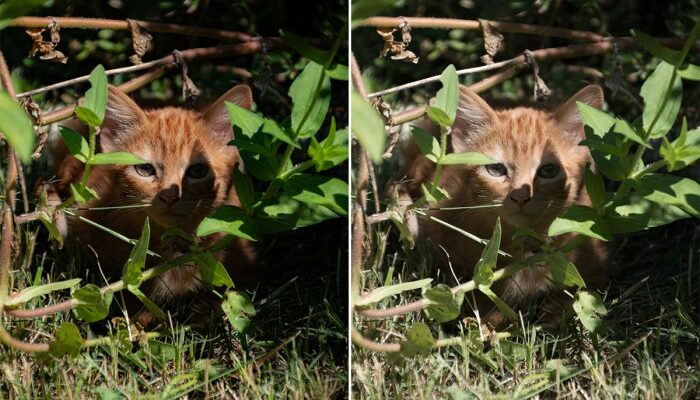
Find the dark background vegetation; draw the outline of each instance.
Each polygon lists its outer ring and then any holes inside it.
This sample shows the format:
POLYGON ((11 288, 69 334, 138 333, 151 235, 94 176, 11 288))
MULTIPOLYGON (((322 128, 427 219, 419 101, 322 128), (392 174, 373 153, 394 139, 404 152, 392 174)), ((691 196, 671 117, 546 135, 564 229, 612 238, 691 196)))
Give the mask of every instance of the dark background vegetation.
MULTIPOLYGON (((347 389, 347 223, 345 218, 338 218, 318 225, 264 239, 258 247, 261 258, 261 280, 254 294, 258 314, 253 321, 253 344, 267 351, 288 337, 301 332, 290 351, 283 350, 283 358, 301 357, 311 373, 332 378, 337 396, 347 389)), ((238 31, 261 37, 280 36, 280 30, 287 30, 300 36, 319 40, 318 47, 328 49, 347 19, 347 1, 268 1, 264 0, 234 1, 193 0, 189 1, 111 1, 50 0, 29 14, 35 16, 71 16, 114 19, 136 19, 238 31)), ((98 63, 109 69, 131 65, 128 58, 133 54, 130 31, 61 29, 61 43, 56 47, 68 57, 67 65, 27 58, 32 43, 22 28, 10 27, 0 33, 0 45, 11 69, 17 93, 90 73, 98 63)), ((298 53, 290 48, 266 53, 188 62, 189 76, 202 92, 197 107, 205 106, 236 84, 245 83, 252 87, 256 111, 279 121, 289 116, 291 104, 287 92, 293 80, 307 64, 298 53)), ((183 106, 181 70, 174 67, 161 78, 130 94, 142 107, 183 106)), ((216 39, 152 32, 154 47, 142 58, 147 61, 165 56, 175 50, 230 44, 216 39)), ((87 82, 38 95, 32 98, 46 111, 76 101, 88 87, 87 82)), ((348 125, 347 82, 332 80, 331 112, 340 130, 348 125)), ((35 266, 43 256, 55 274, 68 273, 61 265, 71 255, 52 248, 45 242, 36 253, 35 266)), ((46 162, 43 158, 25 171, 31 183, 40 175, 46 175, 46 162)), ((325 173, 347 181, 347 166, 341 166, 325 173)), ((344 43, 334 61, 347 65, 347 47, 344 43)), ((118 84, 135 76, 139 73, 109 77, 110 84, 118 84)), ((287 361, 274 363, 272 375, 283 376, 287 361)), ((212 354, 221 353, 221 341, 203 350, 212 354)), ((323 126, 320 131, 327 132, 329 127, 323 126)))
MULTIPOLYGON (((605 295, 611 332, 606 339, 611 343, 631 340, 652 331, 648 346, 656 346, 644 357, 651 357, 664 375, 689 377, 689 398, 698 395, 697 356, 700 346, 700 269, 697 262, 700 252, 700 224, 697 219, 687 219, 662 227, 618 238, 611 245, 613 279, 605 295)), ((549 0, 527 1, 431 1, 403 0, 377 14, 384 16, 433 17, 514 22, 590 31, 612 36, 630 36, 630 29, 636 29, 657 37, 676 37, 684 41, 700 14, 700 4, 696 1, 671 1, 549 0)), ((417 65, 378 57, 383 43, 373 27, 358 27, 353 30, 352 50, 363 72, 369 93, 439 74, 451 63, 458 69, 483 65, 479 59, 484 53, 481 31, 413 29, 409 49, 421 58, 417 65)), ((660 62, 642 50, 540 63, 541 76, 552 91, 549 106, 565 100, 587 84, 596 83, 604 88, 608 112, 631 121, 642 116, 643 101, 639 94, 642 83, 660 62)), ((535 105, 532 72, 527 69, 514 77, 481 94, 492 106, 535 105)), ((425 278, 425 266, 415 256, 416 251, 403 249, 393 229, 384 261, 372 259, 375 266, 383 265, 382 271, 372 271, 370 281, 376 278, 380 286, 387 266, 405 266, 401 277, 405 281, 425 278)), ((507 60, 529 50, 577 44, 571 40, 502 32, 505 37, 505 49, 495 56, 495 61, 507 60)), ((700 82, 683 80, 683 103, 676 126, 669 135, 670 140, 678 136, 682 115, 687 117, 689 130, 700 126, 700 82)), ((397 111, 425 103, 439 88, 439 82, 385 96, 385 100, 397 111)), ((377 169, 380 197, 384 203, 386 183, 403 178, 400 148, 377 169)), ((384 393, 400 390, 411 382, 433 382, 439 378, 425 370, 424 374, 399 373, 401 378, 386 376, 393 386, 384 393)), ((353 360, 353 371, 371 371, 371 365, 383 356, 361 356, 353 360)), ((700 169, 697 163, 675 174, 700 179, 700 169)), ((469 85, 494 73, 460 76, 460 83, 469 85)), ((566 354, 581 343, 572 343, 564 341, 554 346, 566 354)), ((643 362, 630 360, 627 366, 630 380, 643 362)), ((647 151, 644 158, 647 163, 658 159, 659 140, 653 151, 647 151)), ((692 49, 687 61, 698 64, 700 52, 692 49)), ((434 360, 451 359, 451 351, 435 356, 434 360)), ((359 393, 371 397, 372 389, 359 389, 359 393)), ((410 365, 432 365, 438 368, 442 361, 431 364, 420 362, 410 365)), ((509 376, 496 374, 496 379, 510 380, 509 376)), ((607 375, 600 379, 618 379, 607 375)), ((381 331, 392 330, 383 325, 381 331)), ((608 183, 609 191, 616 187, 608 183)))

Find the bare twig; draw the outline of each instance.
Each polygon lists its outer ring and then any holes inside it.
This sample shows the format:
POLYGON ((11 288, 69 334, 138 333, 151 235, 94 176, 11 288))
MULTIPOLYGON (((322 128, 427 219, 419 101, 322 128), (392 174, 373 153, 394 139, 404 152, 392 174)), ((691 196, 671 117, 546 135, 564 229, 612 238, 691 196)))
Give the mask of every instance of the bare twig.
MULTIPOLYGON (((477 30, 481 30, 483 25, 477 20, 471 20, 440 18, 406 17, 383 17, 380 16, 368 18, 360 22, 357 26, 368 26, 380 28, 398 28, 402 21, 406 21, 411 28, 454 29, 477 30)), ((515 23, 492 21, 487 21, 490 26, 502 32, 529 34, 544 36, 558 37, 573 40, 596 42, 604 40, 605 36, 594 32, 574 30, 545 26, 515 23)))
MULTIPOLYGON (((9 26, 32 28, 42 28, 46 27, 54 20, 61 29, 71 28, 96 29, 130 30, 129 23, 125 20, 116 20, 93 18, 67 17, 39 17, 28 16, 24 17, 20 17, 10 21, 9 26)), ((134 20, 140 27, 152 32, 180 34, 190 36, 206 37, 230 41, 248 42, 255 39, 255 37, 246 33, 185 25, 134 20)))

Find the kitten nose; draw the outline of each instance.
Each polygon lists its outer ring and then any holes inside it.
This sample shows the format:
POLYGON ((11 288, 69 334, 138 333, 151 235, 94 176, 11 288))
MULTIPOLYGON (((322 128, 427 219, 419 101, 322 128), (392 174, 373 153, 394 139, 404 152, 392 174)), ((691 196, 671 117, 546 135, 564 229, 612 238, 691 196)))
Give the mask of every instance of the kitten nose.
POLYGON ((171 207, 180 199, 179 186, 173 185, 167 189, 162 190, 159 194, 158 198, 169 207, 171 207))
POLYGON ((518 206, 522 208, 531 198, 530 187, 529 185, 524 185, 519 188, 512 190, 509 195, 510 199, 518 204, 518 206))

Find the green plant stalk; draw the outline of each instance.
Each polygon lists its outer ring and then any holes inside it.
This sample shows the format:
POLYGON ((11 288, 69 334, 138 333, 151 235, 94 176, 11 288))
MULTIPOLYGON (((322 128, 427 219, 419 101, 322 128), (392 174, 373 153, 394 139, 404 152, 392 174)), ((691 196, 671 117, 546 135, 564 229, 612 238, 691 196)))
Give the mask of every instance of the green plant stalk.
MULTIPOLYGON (((313 106, 318 99, 325 75, 333 60, 347 32, 347 24, 345 24, 333 44, 327 61, 324 66, 324 70, 316 84, 312 103, 307 109, 296 131, 292 135, 291 140, 296 142, 302 127, 308 118, 313 107, 313 106)), ((287 144, 281 159, 277 173, 275 174, 276 178, 272 181, 264 193, 261 200, 268 200, 275 194, 279 187, 279 180, 283 179, 284 171, 289 161, 294 148, 291 144, 287 144)))
POLYGON ((446 156, 447 139, 446 141, 447 133, 447 127, 440 125, 440 157, 437 163, 434 178, 433 176, 432 189, 435 190, 440 183, 442 173, 443 165, 440 163, 446 156))

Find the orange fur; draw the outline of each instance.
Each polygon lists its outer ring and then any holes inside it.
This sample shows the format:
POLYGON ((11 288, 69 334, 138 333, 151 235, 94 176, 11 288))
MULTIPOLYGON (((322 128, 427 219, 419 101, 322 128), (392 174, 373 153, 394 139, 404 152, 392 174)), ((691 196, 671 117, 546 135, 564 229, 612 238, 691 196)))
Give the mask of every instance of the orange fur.
MULTIPOLYGON (((431 211, 435 217, 484 238, 490 238, 497 217, 500 217, 503 231, 501 249, 519 259, 529 256, 529 252, 510 239, 519 228, 530 228, 545 235, 551 222, 573 204, 591 205, 583 180, 586 163, 593 163, 588 149, 578 144, 585 138, 575 102, 580 101, 601 109, 603 102, 603 92, 598 86, 588 86, 575 95, 554 113, 523 107, 496 111, 477 95, 465 87, 461 88, 458 114, 450 136, 450 150, 455 152, 476 151, 487 155, 507 167, 506 176, 493 176, 485 166, 462 165, 444 167, 440 185, 447 190, 451 198, 439 202, 433 207, 442 208, 487 205, 502 205, 494 208, 431 211), (560 165, 560 173, 552 179, 546 179, 538 174, 538 169, 545 164, 560 165)), ((440 224, 423 219, 419 229, 435 246, 441 264, 452 269, 460 279, 471 278, 474 267, 479 259, 483 246, 440 224)), ((532 268, 527 268, 494 285, 496 292, 512 305, 521 306, 553 289, 548 266, 543 265, 532 268)), ((607 281, 607 256, 604 243, 589 239, 583 246, 569 254, 588 286, 600 286, 607 281)), ((408 152, 408 189, 414 197, 420 195, 420 184, 433 181, 434 164, 418 153, 417 146, 413 145, 408 152)), ((571 239, 571 234, 554 238, 554 245, 560 245, 571 239)), ((513 259, 498 256, 500 267, 513 263, 513 259)))
MULTIPOLYGON (((226 144, 234 137, 223 101, 230 101, 249 109, 253 103, 250 89, 245 86, 236 86, 219 99, 203 113, 172 107, 144 111, 127 96, 110 86, 106 115, 98 136, 98 148, 101 152, 124 151, 134 154, 153 165, 156 174, 149 176, 140 176, 134 166, 116 165, 94 166, 87 185, 96 191, 100 198, 87 202, 85 208, 143 205, 148 207, 105 210, 81 210, 82 216, 131 238, 138 238, 146 217, 150 219, 151 235, 149 248, 167 259, 173 258, 181 253, 161 241, 161 236, 168 228, 179 228, 192 235, 202 219, 222 204, 241 206, 231 181, 234 164, 240 161, 237 149, 226 144), (197 164, 207 165, 208 173, 196 180, 186 173, 188 167, 197 164)), ((108 233, 72 218, 69 222, 71 233, 84 247, 107 277, 119 277, 132 247, 108 233)), ((196 265, 174 268, 144 285, 152 299, 161 304, 167 304, 186 295, 197 292, 203 286, 196 265)), ((240 239, 216 255, 227 268, 237 285, 249 283, 253 273, 255 253, 249 242, 240 239)), ((58 161, 58 193, 69 194, 69 185, 80 180, 84 165, 70 155, 58 161)), ((224 235, 211 235, 202 239, 200 244, 205 247, 213 243, 224 235)), ((148 265, 152 266, 163 261, 149 256, 148 265)))

